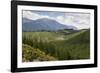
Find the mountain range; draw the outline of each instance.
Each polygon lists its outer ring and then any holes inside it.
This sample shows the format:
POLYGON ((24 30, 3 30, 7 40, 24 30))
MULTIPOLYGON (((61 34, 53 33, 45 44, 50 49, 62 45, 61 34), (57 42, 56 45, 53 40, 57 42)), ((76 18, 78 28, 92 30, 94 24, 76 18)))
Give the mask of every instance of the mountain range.
POLYGON ((72 25, 69 26, 69 25, 62 24, 56 21, 56 20, 45 18, 38 19, 36 20, 32 20, 25 18, 23 18, 22 21, 22 30, 25 31, 42 31, 40 30, 45 31, 56 31, 66 29, 71 29, 76 30, 78 29, 74 26, 70 26, 72 25))

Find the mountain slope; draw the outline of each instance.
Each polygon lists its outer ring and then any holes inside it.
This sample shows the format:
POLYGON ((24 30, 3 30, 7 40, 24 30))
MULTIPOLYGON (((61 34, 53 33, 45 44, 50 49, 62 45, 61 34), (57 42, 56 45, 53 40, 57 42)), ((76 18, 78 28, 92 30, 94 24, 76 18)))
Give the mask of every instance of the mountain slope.
POLYGON ((65 29, 78 29, 76 27, 62 24, 54 20, 45 18, 35 20, 31 20, 24 18, 23 17, 23 21, 22 30, 25 31, 39 31, 43 30, 48 31, 55 31, 65 29))

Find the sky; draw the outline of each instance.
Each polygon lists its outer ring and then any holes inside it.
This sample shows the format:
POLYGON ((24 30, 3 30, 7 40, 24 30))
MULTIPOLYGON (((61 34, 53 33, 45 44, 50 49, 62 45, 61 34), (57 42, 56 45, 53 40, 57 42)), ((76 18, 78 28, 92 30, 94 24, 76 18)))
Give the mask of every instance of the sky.
POLYGON ((53 12, 49 11, 34 11, 30 10, 32 11, 28 10, 24 10, 22 11, 23 15, 23 18, 26 18, 31 20, 35 20, 39 19, 44 18, 52 19, 60 23, 65 25, 69 25, 77 27, 79 29, 86 29, 90 28, 90 14, 88 13, 84 13, 70 12, 55 12, 51 11, 53 12))

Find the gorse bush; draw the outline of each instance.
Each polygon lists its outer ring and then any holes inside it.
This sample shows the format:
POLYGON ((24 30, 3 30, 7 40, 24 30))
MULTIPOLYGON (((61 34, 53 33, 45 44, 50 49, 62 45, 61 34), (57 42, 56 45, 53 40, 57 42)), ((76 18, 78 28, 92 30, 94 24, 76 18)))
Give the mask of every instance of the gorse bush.
POLYGON ((57 60, 57 59, 53 57, 48 54, 44 54, 46 53, 42 51, 36 48, 37 49, 35 49, 28 45, 24 44, 23 43, 22 50, 22 55, 23 57, 22 58, 23 62, 27 62, 38 61, 52 61, 57 60))

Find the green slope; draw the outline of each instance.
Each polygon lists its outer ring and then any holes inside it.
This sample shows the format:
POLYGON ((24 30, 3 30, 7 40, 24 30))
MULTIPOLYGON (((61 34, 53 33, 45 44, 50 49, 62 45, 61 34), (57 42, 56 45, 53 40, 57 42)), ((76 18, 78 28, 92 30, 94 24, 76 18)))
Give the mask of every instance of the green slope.
POLYGON ((85 31, 87 30, 83 31, 85 30, 81 31, 80 33, 73 34, 72 37, 68 38, 70 39, 65 40, 61 40, 53 42, 51 43, 54 43, 57 49, 57 54, 59 58, 59 59, 63 60, 61 59, 66 59, 64 60, 69 59, 89 59, 90 57, 90 36, 89 32, 90 34, 89 30, 85 31), (59 48, 59 52, 58 50, 59 48))
POLYGON ((60 60, 69 60, 84 59, 89 59, 90 57, 90 31, 88 30, 80 30, 82 31, 72 33, 70 34, 65 34, 64 32, 64 34, 60 32, 23 32, 23 43, 26 44, 30 45, 33 48, 37 48, 42 51, 46 53, 44 54, 49 54, 49 55, 54 57, 60 60))

